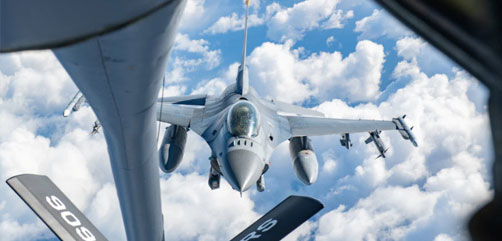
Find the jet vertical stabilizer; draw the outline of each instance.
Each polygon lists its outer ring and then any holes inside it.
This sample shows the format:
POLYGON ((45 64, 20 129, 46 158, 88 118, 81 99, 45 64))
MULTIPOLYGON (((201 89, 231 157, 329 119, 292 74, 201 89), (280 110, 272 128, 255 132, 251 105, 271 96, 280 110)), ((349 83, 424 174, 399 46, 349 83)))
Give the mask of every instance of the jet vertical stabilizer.
POLYGON ((236 92, 241 95, 246 95, 248 92, 249 86, 248 71, 246 65, 246 60, 247 38, 247 26, 248 18, 249 0, 247 0, 246 3, 245 22, 244 35, 243 46, 242 61, 240 66, 239 66, 237 79, 236 88, 237 88, 236 92))

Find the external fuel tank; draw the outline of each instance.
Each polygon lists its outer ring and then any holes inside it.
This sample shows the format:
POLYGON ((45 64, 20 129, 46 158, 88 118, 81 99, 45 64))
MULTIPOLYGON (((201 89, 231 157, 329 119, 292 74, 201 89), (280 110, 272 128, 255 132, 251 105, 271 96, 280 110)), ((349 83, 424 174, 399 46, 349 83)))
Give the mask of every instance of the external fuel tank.
POLYGON ((300 137, 294 137, 290 138, 289 149, 293 164, 294 169, 297 176, 301 181, 307 185, 310 185, 316 181, 318 176, 318 162, 310 140, 307 136, 302 136, 300 137))
POLYGON ((187 130, 183 127, 176 125, 171 125, 166 129, 161 146, 159 150, 159 155, 160 167, 164 172, 169 173, 173 171, 178 167, 181 162, 183 158, 184 152, 187 136, 187 130))

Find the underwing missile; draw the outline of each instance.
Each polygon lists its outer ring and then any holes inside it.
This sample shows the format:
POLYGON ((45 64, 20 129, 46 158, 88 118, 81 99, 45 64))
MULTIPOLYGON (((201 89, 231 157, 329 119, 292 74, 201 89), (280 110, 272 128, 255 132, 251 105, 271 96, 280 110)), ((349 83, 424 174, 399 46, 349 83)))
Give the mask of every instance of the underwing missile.
POLYGON ((369 138, 365 140, 365 143, 368 144, 372 142, 374 142, 380 154, 377 158, 381 157, 385 158, 386 157, 385 154, 387 152, 388 148, 386 148, 384 144, 379 135, 382 132, 378 130, 374 130, 376 131, 369 132, 370 136, 369 138))
POLYGON ((92 133, 91 131, 91 135, 97 134, 98 133, 100 128, 101 128, 101 122, 100 124, 99 120, 96 120, 94 123, 92 133))
MULTIPOLYGON (((78 91, 69 103, 65 109, 63 113, 64 118, 65 117, 68 117, 74 109, 74 108, 83 96, 81 92, 79 91, 78 91)), ((78 110, 78 109, 80 106, 76 109, 78 110)))

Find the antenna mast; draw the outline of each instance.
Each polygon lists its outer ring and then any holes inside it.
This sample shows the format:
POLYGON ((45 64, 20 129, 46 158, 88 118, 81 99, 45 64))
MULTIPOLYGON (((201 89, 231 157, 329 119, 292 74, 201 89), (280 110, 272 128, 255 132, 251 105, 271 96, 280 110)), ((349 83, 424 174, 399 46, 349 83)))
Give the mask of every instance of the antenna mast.
POLYGON ((250 0, 246 0, 246 4, 245 19, 244 36, 242 60, 241 64, 244 68, 245 64, 246 57, 247 41, 247 30, 248 16, 248 12, 250 0))
POLYGON ((248 18, 249 0, 245 0, 246 6, 245 19, 244 34, 243 47, 242 60, 241 64, 239 67, 236 85, 236 93, 237 93, 244 96, 248 93, 249 85, 248 75, 246 65, 246 60, 247 38, 247 30, 248 24, 247 26, 248 18))

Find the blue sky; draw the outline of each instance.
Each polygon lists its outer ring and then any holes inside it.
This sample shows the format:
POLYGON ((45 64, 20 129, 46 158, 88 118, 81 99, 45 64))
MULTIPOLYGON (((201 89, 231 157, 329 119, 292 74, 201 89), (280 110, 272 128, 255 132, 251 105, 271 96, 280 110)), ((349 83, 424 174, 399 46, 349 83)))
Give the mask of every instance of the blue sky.
MULTIPOLYGON (((211 191, 207 185, 209 148, 199 136, 189 132, 186 154, 176 173, 161 176, 162 198, 167 240, 218 240, 230 238, 289 195, 308 195, 321 200, 326 208, 289 236, 286 240, 466 240, 468 236, 462 226, 469 214, 492 196, 490 171, 492 155, 491 139, 486 108, 487 90, 476 80, 399 23, 371 1, 319 0, 273 2, 252 0, 247 54, 251 85, 264 97, 278 99, 322 111, 329 117, 348 118, 389 119, 406 113, 409 125, 414 125, 419 147, 415 148, 396 133, 383 133, 383 140, 390 148, 387 159, 375 159, 378 154, 374 146, 364 144, 365 134, 352 135, 354 147, 348 151, 339 145, 339 136, 312 137, 320 168, 318 181, 311 186, 305 186, 295 177, 286 142, 279 146, 271 158, 271 167, 265 176, 267 189, 260 194, 253 188, 241 197, 223 181, 220 190, 211 191)), ((125 239, 103 135, 89 135, 95 117, 88 105, 66 119, 60 114, 77 89, 49 50, 0 55, 0 179, 27 172, 44 174, 50 176, 111 240, 125 239)), ((219 94, 226 85, 234 81, 242 49, 242 16, 245 8, 241 1, 223 0, 219 1, 189 0, 166 73, 165 95, 186 95, 194 93, 219 94)), ((7 186, 3 184, 0 188, 0 233, 9 240, 45 240, 54 237, 7 186)))

